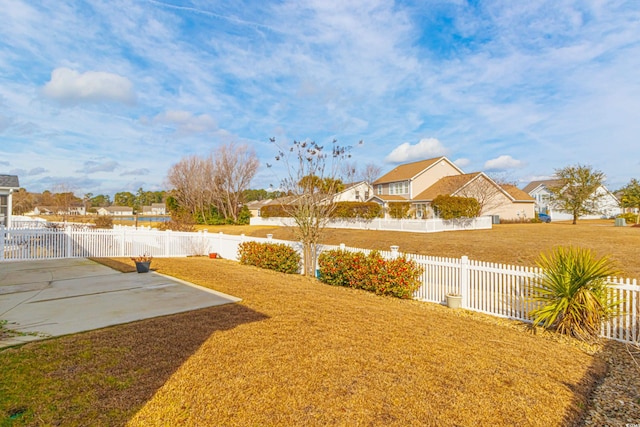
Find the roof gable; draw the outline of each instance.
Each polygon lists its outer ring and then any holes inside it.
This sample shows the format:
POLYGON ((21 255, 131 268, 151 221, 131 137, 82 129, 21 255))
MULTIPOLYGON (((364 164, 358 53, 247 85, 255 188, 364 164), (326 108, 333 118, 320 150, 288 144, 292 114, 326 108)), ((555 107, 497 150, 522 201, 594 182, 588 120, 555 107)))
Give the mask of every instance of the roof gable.
POLYGON ((546 180, 541 180, 533 181, 528 184, 521 190, 529 194, 536 189, 541 186, 547 187, 553 187, 559 185, 561 181, 556 179, 550 179, 546 180))
POLYGON ((459 168, 452 163, 445 157, 439 157, 430 159, 399 165, 389 172, 376 180, 373 184, 377 184, 401 181, 410 180, 414 178, 422 172, 432 167, 441 161, 446 161, 459 170, 459 168))
POLYGON ((413 198, 416 200, 432 200, 439 195, 450 195, 454 194, 480 175, 480 172, 460 175, 448 176, 442 178, 418 195, 413 198))

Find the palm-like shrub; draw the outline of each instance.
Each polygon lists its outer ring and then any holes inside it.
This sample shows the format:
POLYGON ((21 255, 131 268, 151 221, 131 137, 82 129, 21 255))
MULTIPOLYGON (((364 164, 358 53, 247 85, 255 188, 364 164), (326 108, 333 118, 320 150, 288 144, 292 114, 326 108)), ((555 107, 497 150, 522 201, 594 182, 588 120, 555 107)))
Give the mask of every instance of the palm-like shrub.
POLYGON ((534 287, 533 299, 541 304, 531 312, 535 325, 540 325, 577 338, 589 341, 598 337, 602 322, 614 315, 620 302, 612 299, 608 290, 607 277, 613 276, 619 273, 612 262, 608 257, 596 258, 591 250, 572 247, 558 247, 547 255, 542 254, 537 264, 544 272, 534 287))

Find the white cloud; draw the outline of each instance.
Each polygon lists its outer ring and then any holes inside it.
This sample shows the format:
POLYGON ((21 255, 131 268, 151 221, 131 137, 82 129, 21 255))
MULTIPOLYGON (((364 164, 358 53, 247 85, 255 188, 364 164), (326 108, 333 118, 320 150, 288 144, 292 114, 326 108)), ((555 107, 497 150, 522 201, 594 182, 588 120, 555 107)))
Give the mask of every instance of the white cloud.
POLYGON ((132 82, 128 79, 119 75, 106 72, 94 71, 89 71, 82 74, 68 68, 62 67, 53 70, 51 74, 51 80, 46 83, 42 91, 45 96, 67 105, 82 103, 118 102, 126 104, 134 104, 136 100, 132 82))
MULTIPOLYGON (((212 117, 207 114, 195 115, 191 112, 179 110, 169 110, 160 114, 159 114, 153 118, 153 122, 170 127, 175 128, 176 133, 183 135, 192 134, 211 132, 216 130, 217 126, 216 122, 212 117)), ((147 123, 147 119, 143 118, 140 122, 147 123)))
POLYGON ((136 176, 145 175, 149 175, 150 171, 149 169, 145 168, 140 168, 138 169, 130 170, 122 172, 120 175, 121 176, 133 175, 136 176))
POLYGON ((469 165, 471 162, 469 159, 465 158, 460 158, 453 161, 453 163, 457 166, 461 168, 463 168, 469 165))
POLYGON ((27 174, 30 176, 34 176, 42 174, 48 172, 48 170, 42 167, 38 167, 30 169, 27 174))
POLYGON ((434 138, 426 138, 419 141, 417 144, 413 145, 407 142, 404 143, 395 148, 385 159, 386 162, 393 163, 398 163, 441 156, 446 154, 448 150, 442 145, 440 141, 434 138))
POLYGON ((485 170, 500 170, 521 168, 521 167, 525 166, 525 163, 519 160, 514 159, 509 155, 502 155, 494 159, 488 160, 484 165, 485 170))
POLYGON ((110 160, 102 163, 100 163, 93 161, 85 161, 82 169, 75 171, 77 172, 84 173, 89 174, 87 173, 104 172, 111 172, 115 170, 119 166, 118 162, 110 160))

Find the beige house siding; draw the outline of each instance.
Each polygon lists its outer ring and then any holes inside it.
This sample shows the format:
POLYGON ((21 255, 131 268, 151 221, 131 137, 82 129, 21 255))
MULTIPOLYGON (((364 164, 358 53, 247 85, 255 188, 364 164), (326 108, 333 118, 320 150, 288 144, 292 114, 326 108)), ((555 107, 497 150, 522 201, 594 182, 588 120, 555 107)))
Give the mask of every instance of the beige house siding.
POLYGON ((483 213, 483 215, 498 215, 500 218, 505 219, 515 220, 522 219, 531 219, 535 217, 535 210, 534 208, 535 204, 531 202, 509 202, 508 204, 504 204, 494 209, 489 213, 483 213))
POLYGON ((444 158, 439 161, 427 169, 417 175, 410 186, 410 192, 411 190, 410 198, 413 198, 444 177, 449 176, 461 175, 463 173, 444 158))

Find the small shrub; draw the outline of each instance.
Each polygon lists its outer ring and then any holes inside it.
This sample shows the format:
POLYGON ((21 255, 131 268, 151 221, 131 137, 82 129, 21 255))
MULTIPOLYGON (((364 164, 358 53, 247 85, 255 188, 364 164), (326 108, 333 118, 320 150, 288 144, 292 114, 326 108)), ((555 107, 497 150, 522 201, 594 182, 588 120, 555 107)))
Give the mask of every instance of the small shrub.
POLYGON ((635 214, 630 212, 626 212, 628 213, 619 214, 615 217, 618 218, 624 218, 626 223, 635 224, 636 224, 638 219, 638 215, 635 214))
POLYGON ((172 214, 170 221, 162 223, 158 228, 164 231, 169 230, 174 231, 191 232, 195 231, 195 222, 192 215, 186 212, 181 211, 176 213, 172 214))
POLYGON ((291 247, 285 244, 263 243, 250 241, 241 243, 239 246, 238 252, 241 264, 257 266, 261 268, 274 270, 282 273, 293 274, 299 273, 301 257, 297 251, 291 247))
POLYGON ((608 256, 597 259, 591 250, 572 247, 558 247, 548 255, 542 254, 537 265, 543 270, 543 274, 533 289, 533 299, 542 305, 531 311, 535 325, 541 325, 547 328, 555 329, 559 333, 569 335, 587 341, 591 341, 599 336, 601 324, 616 313, 616 308, 621 302, 610 298, 606 279, 618 273, 608 256))
POLYGON ((94 221, 96 228, 103 229, 112 229, 113 227, 113 219, 109 216, 98 216, 94 221))
POLYGON ((421 286, 420 277, 422 269, 416 262, 402 257, 386 260, 379 252, 374 251, 367 255, 362 252, 351 252, 339 250, 324 251, 319 258, 320 280, 325 283, 336 286, 343 286, 366 290, 381 295, 393 296, 399 298, 412 298, 414 292, 421 286))

